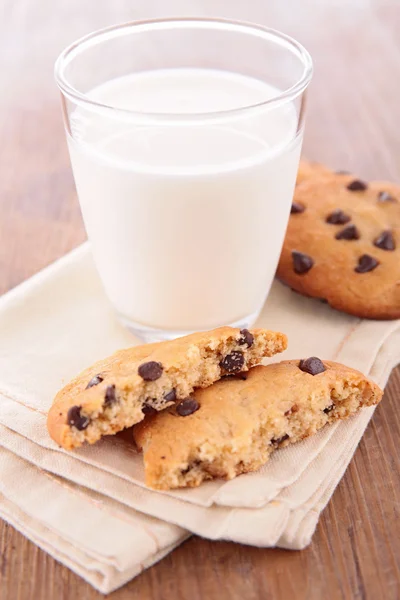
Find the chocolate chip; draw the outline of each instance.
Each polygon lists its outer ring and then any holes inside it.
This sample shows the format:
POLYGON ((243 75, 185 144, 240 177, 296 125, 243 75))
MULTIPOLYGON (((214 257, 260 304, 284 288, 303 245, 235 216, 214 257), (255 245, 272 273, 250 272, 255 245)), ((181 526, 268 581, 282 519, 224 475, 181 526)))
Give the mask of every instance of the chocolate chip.
POLYGON ((174 387, 170 392, 165 393, 163 397, 166 402, 175 402, 177 397, 176 396, 176 391, 174 387))
POLYGON ((378 201, 381 202, 395 202, 397 201, 395 197, 394 197, 389 193, 385 191, 381 191, 378 195, 378 201))
POLYGON ((150 405, 146 403, 144 403, 142 407, 142 413, 146 415, 153 415, 157 413, 157 411, 155 408, 150 405))
POLYGON ((308 373, 314 376, 325 371, 326 369, 323 363, 319 358, 315 357, 309 357, 311 358, 301 360, 299 364, 299 368, 304 372, 308 373))
POLYGON ((313 267, 314 263, 313 259, 309 256, 300 252, 296 251, 292 251, 292 256, 293 266, 295 273, 300 274, 305 274, 313 267))
POLYGON ((196 399, 188 397, 180 402, 176 406, 176 412, 181 416, 188 416, 192 414, 197 411, 200 407, 200 406, 196 399))
POLYGON ((116 403, 117 399, 115 391, 115 385, 111 385, 106 388, 105 395, 104 404, 105 408, 112 405, 116 403))
POLYGON ((149 361, 139 366, 138 373, 142 378, 143 380, 148 381, 155 381, 161 377, 163 371, 163 367, 161 363, 153 361, 149 361))
POLYGON ((334 408, 334 404, 332 404, 329 406, 322 410, 325 414, 329 414, 334 408))
POLYGON ((101 383, 104 379, 105 378, 100 375, 95 375, 89 382, 86 387, 86 389, 90 388, 97 385, 101 383))
POLYGON ((360 234, 356 226, 354 225, 350 225, 339 231, 334 237, 338 240, 356 240, 360 239, 360 234))
POLYGON ((270 443, 276 446, 280 445, 283 442, 289 438, 289 436, 290 435, 286 434, 279 438, 272 438, 270 443))
POLYGON ((296 214, 303 213, 305 210, 305 206, 300 203, 296 202, 293 202, 291 208, 291 214, 296 214))
POLYGON ((361 180, 354 180, 347 185, 347 189, 351 191, 364 191, 368 188, 368 184, 361 180))
POLYGON ((336 170, 335 173, 341 175, 349 175, 350 173, 349 171, 345 170, 336 170))
POLYGON ((89 426, 90 420, 88 417, 81 414, 81 406, 73 406, 68 410, 67 417, 67 421, 70 426, 74 427, 80 431, 84 430, 89 426))
POLYGON ((242 368, 244 364, 244 354, 240 351, 233 351, 227 355, 221 360, 220 365, 223 369, 229 373, 239 372, 242 368))
POLYGON ((299 411, 299 406, 296 404, 294 404, 289 410, 284 413, 285 416, 290 416, 290 415, 295 413, 299 411))
POLYGON ((359 258, 357 267, 355 267, 355 272, 360 273, 365 273, 373 270, 380 264, 378 260, 371 256, 366 254, 364 254, 359 258))
POLYGON ((330 224, 335 224, 333 225, 339 224, 339 225, 348 223, 351 219, 351 217, 345 213, 340 209, 337 209, 328 215, 326 219, 326 222, 330 224))
POLYGON ((238 343, 240 345, 244 345, 246 344, 248 348, 252 346, 254 342, 254 337, 250 332, 248 329, 244 329, 240 330, 241 337, 239 338, 238 343))
POLYGON ((383 250, 387 250, 390 251, 395 250, 396 246, 393 236, 392 232, 389 230, 387 230, 382 232, 380 236, 377 237, 374 241, 374 245, 379 248, 383 250))

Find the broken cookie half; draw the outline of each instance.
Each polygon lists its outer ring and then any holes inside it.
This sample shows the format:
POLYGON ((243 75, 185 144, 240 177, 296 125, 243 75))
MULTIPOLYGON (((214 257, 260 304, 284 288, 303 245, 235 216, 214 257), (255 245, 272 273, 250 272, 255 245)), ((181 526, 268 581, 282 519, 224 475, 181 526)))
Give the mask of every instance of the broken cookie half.
POLYGON ((119 351, 82 372, 58 393, 49 412, 47 424, 50 435, 58 444, 66 449, 79 448, 84 442, 93 443, 103 436, 113 434, 139 422, 146 416, 176 404, 182 413, 190 412, 190 396, 195 388, 201 388, 209 386, 224 376, 247 370, 261 362, 262 358, 271 356, 286 349, 287 340, 284 334, 263 329, 241 330, 229 327, 223 327, 212 331, 197 333, 170 341, 143 345, 119 351))
POLYGON ((313 434, 327 424, 351 416, 360 408, 376 404, 381 400, 383 392, 377 385, 355 370, 336 363, 312 358, 254 367, 248 372, 226 377, 206 389, 197 390, 191 397, 162 412, 149 417, 133 428, 136 445, 143 450, 146 484, 155 489, 165 490, 182 487, 194 487, 200 485, 202 481, 217 478, 231 479, 240 474, 256 470, 267 461, 271 453, 283 446, 297 442, 313 434))

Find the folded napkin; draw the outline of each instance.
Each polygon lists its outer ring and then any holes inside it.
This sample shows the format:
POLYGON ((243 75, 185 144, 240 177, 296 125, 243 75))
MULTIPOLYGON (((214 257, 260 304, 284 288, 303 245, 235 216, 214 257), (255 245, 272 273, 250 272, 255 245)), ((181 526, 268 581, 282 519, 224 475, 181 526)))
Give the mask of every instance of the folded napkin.
MULTIPOLYGON (((41 547, 86 579, 102 592, 111 591, 163 556, 193 532, 211 539, 227 539, 259 546, 276 546, 298 549, 309 543, 321 512, 343 474, 374 410, 366 408, 354 418, 326 428, 302 443, 278 451, 259 472, 245 475, 228 482, 218 481, 207 482, 197 489, 155 493, 145 487, 142 459, 135 451, 129 435, 108 437, 97 444, 66 453, 49 438, 45 424, 46 413, 57 390, 84 367, 116 350, 140 342, 118 323, 105 297, 91 258, 89 247, 85 244, 0 299, 0 514, 41 547)), ((336 312, 320 302, 304 298, 275 282, 257 325, 286 332, 290 345, 283 358, 298 358, 313 355, 345 363, 362 371, 384 387, 392 368, 400 361, 400 322, 365 321, 336 312)))

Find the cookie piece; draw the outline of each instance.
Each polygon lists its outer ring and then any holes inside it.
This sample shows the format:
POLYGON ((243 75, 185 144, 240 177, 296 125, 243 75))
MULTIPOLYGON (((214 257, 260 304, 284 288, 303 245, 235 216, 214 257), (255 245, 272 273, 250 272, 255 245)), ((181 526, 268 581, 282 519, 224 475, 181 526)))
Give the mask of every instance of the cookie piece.
POLYGON ((305 181, 295 189, 294 203, 301 205, 305 210, 291 214, 277 272, 277 276, 294 290, 305 295, 325 300, 334 308, 359 317, 377 319, 400 319, 400 186, 385 182, 366 182, 352 175, 332 173, 321 178, 305 181))
POLYGON ((262 329, 243 330, 227 327, 223 327, 212 331, 196 333, 170 341, 143 345, 118 351, 110 357, 100 361, 84 371, 58 393, 49 412, 47 425, 51 437, 61 446, 67 449, 79 447, 85 442, 93 443, 103 436, 113 434, 142 420, 146 414, 161 410, 188 397, 195 387, 207 387, 225 375, 247 370, 260 362, 262 358, 284 351, 287 345, 286 335, 262 329))
POLYGON ((299 441, 313 434, 327 424, 354 414, 361 407, 376 404, 380 401, 383 393, 378 386, 358 372, 339 364, 313 358, 300 361, 284 361, 280 363, 254 367, 245 376, 224 379, 205 389, 196 391, 191 397, 199 406, 193 413, 181 417, 175 406, 147 419, 133 428, 136 445, 143 450, 146 482, 150 488, 165 490, 182 487, 195 487, 205 480, 219 477, 231 479, 240 474, 258 469, 276 449, 299 441))

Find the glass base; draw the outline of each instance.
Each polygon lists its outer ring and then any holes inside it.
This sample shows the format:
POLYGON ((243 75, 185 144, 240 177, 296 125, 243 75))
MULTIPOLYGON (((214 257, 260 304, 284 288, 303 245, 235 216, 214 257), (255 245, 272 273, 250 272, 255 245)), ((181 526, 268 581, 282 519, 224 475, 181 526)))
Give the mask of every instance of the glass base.
POLYGON ((222 323, 213 327, 209 327, 205 329, 173 330, 151 328, 134 322, 120 314, 117 315, 119 320, 123 326, 129 329, 135 336, 139 338, 145 343, 151 343, 169 340, 181 337, 199 331, 207 331, 222 326, 228 326, 241 329, 251 327, 258 318, 260 311, 257 311, 233 323, 222 323))

